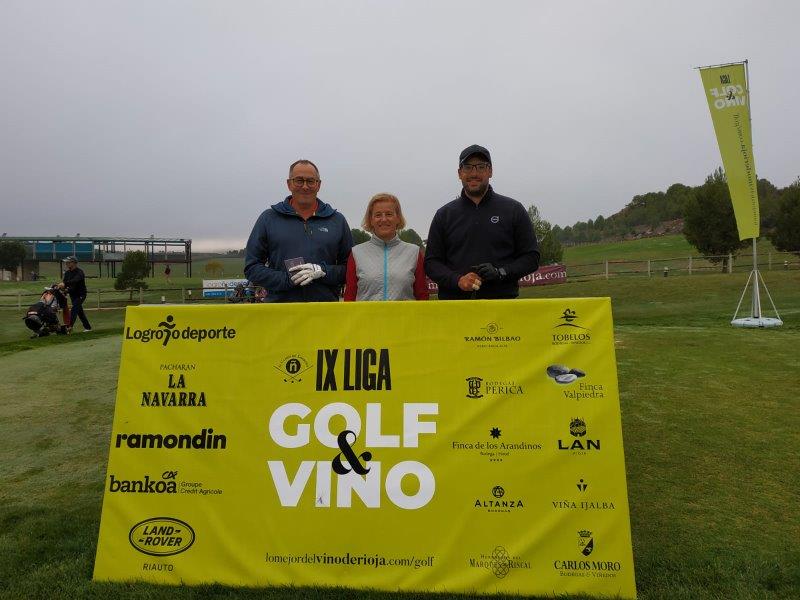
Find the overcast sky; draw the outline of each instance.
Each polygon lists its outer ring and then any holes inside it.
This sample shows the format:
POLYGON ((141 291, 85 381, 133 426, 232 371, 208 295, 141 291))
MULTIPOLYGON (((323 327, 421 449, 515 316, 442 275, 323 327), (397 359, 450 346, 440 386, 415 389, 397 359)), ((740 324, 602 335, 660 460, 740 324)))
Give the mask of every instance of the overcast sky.
POLYGON ((536 203, 545 218, 562 226, 618 211, 636 194, 665 189, 675 181, 696 186, 721 163, 697 66, 749 59, 755 163, 759 174, 782 188, 800 176, 800 47, 797 43, 800 2, 676 1, 335 1, 71 1, 1 0, 0 21, 0 231, 13 235, 107 235, 193 238, 196 249, 242 248, 258 213, 286 196, 287 165, 301 157, 317 162, 323 180, 320 197, 344 213, 352 227, 359 227, 370 196, 386 190, 399 196, 409 224, 425 238, 434 210, 461 191, 456 172, 460 150, 476 142, 492 151, 495 189, 528 205, 536 203))

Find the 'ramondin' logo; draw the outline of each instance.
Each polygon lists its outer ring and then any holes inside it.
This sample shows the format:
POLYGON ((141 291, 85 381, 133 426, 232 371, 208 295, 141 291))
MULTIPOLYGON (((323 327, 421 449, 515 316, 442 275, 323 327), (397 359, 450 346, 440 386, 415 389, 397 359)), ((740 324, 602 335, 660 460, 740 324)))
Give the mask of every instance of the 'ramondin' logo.
POLYGON ((189 524, 181 520, 170 517, 154 517, 140 522, 132 527, 129 534, 129 542, 137 551, 153 556, 171 556, 188 550, 193 544, 195 540, 195 532, 189 524))
POLYGON ((167 315, 165 319, 158 324, 158 329, 133 329, 126 327, 125 340, 137 340, 143 343, 148 343, 152 341, 162 341, 162 347, 166 347, 170 340, 176 339, 191 340, 199 343, 210 340, 234 339, 236 335, 236 330, 226 326, 219 328, 196 328, 189 326, 179 329, 175 323, 173 315, 167 315))
POLYGON ((227 437, 223 434, 215 434, 212 428, 203 428, 197 435, 185 434, 132 433, 120 433, 116 435, 115 448, 125 447, 131 449, 158 449, 162 448, 171 449, 204 450, 210 450, 225 449, 227 445, 227 437))

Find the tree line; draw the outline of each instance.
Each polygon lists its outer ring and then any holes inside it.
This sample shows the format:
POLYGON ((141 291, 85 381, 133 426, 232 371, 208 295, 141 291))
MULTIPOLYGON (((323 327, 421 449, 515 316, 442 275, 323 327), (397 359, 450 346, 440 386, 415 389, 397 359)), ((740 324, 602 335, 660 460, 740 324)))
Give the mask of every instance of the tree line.
MULTIPOLYGON (((602 216, 562 228, 556 225, 552 228, 556 238, 565 245, 605 241, 617 241, 651 232, 670 230, 664 225, 674 221, 677 231, 681 229, 687 239, 702 255, 725 254, 737 250, 748 242, 739 242, 732 205, 724 171, 720 167, 708 176, 702 185, 693 187, 678 183, 673 184, 664 192, 650 192, 636 196, 619 212, 606 218, 602 216)), ((760 222, 762 234, 769 238, 778 251, 800 251, 800 177, 786 188, 778 188, 765 178, 756 181, 760 207, 760 222)))

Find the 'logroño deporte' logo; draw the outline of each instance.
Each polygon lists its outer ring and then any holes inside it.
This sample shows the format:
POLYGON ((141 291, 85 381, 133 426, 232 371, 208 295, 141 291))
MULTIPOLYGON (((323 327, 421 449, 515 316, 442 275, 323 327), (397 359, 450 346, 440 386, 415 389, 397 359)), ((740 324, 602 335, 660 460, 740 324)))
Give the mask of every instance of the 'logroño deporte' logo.
POLYGON ((187 550, 192 546, 195 540, 195 532, 189 524, 181 520, 170 517, 153 517, 135 524, 131 529, 129 535, 129 542, 139 552, 153 556, 169 556, 178 554, 187 550))
POLYGON ((154 341, 161 341, 164 348, 172 340, 188 340, 201 343, 207 340, 230 340, 236 338, 236 330, 227 326, 216 328, 196 328, 188 325, 182 328, 177 326, 172 315, 167 315, 164 320, 158 323, 157 328, 141 329, 126 327, 125 334, 125 340, 135 340, 145 344, 154 341))

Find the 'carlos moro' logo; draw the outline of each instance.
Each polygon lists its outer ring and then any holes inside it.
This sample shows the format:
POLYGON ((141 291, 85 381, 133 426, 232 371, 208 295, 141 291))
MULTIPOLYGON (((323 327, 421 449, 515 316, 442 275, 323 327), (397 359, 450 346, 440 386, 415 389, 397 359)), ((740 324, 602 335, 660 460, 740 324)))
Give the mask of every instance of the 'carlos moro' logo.
POLYGON ((236 329, 225 326, 218 328, 196 328, 189 326, 180 329, 176 324, 172 315, 167 315, 165 319, 158 324, 157 329, 152 328, 142 329, 132 329, 126 326, 125 339, 130 340, 137 340, 143 343, 148 343, 152 341, 162 341, 162 346, 166 347, 170 340, 176 339, 191 340, 199 343, 207 340, 232 339, 236 338, 236 329))
POLYGON ((169 556, 178 554, 187 550, 192 546, 195 540, 195 532, 189 524, 181 520, 170 517, 154 517, 140 522, 132 527, 129 534, 129 542, 138 551, 151 556, 169 556))

